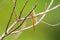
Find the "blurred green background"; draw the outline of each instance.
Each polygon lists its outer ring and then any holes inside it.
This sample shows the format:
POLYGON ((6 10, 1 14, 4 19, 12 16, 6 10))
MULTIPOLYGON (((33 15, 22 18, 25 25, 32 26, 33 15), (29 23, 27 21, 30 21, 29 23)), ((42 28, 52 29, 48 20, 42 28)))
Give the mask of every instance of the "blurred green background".
MULTIPOLYGON (((4 40, 15 40, 13 39, 18 40, 60 40, 60 25, 54 27, 50 26, 47 25, 43 23, 39 23, 35 28, 35 32, 33 29, 34 28, 31 28, 27 30, 25 30, 22 34, 17 37, 16 38, 17 34, 12 34, 4 38, 4 40)), ((0 34, 1 36, 3 32, 4 32, 8 21, 11 13, 12 12, 13 4, 12 0, 0 0, 0 34)), ((38 3, 38 5, 36 9, 35 10, 36 14, 41 12, 45 10, 48 6, 51 0, 29 0, 27 5, 26 6, 22 15, 22 17, 24 17, 28 14, 31 9, 35 4, 37 1, 38 3)), ((56 9, 47 13, 46 17, 42 20, 44 21, 52 24, 60 23, 60 7, 56 9)), ((20 12, 25 2, 25 0, 18 0, 17 2, 16 9, 16 13, 19 17, 19 12, 20 12)), ((60 3, 60 0, 55 0, 52 6, 51 7, 51 8, 55 6, 60 3)), ((31 24, 30 20, 31 22, 30 18, 28 21, 25 22, 27 22, 26 25, 27 26, 31 25, 31 24)), ((16 19, 14 15, 13 14, 12 23, 11 21, 10 26, 15 20, 16 19)))

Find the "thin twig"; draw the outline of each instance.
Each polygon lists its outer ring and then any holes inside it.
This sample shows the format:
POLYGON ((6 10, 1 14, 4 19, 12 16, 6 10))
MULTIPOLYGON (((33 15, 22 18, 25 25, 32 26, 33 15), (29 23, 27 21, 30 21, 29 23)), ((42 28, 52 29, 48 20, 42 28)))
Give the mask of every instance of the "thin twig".
POLYGON ((5 31, 5 34, 7 34, 7 30, 11 20, 15 9, 17 0, 15 0, 14 6, 12 12, 9 20, 5 31))
MULTIPOLYGON (((17 18, 16 9, 15 7, 14 14, 17 20, 17 18)), ((16 0, 13 0, 13 5, 15 5, 16 0)))
POLYGON ((51 5, 53 4, 54 0, 51 0, 51 1, 47 9, 47 10, 50 9, 51 5))
POLYGON ((26 1, 21 11, 20 12, 19 19, 20 19, 23 11, 28 1, 29 0, 26 0, 26 1))
POLYGON ((41 22, 50 26, 55 26, 60 25, 60 23, 52 24, 48 23, 44 21, 41 21, 41 22))

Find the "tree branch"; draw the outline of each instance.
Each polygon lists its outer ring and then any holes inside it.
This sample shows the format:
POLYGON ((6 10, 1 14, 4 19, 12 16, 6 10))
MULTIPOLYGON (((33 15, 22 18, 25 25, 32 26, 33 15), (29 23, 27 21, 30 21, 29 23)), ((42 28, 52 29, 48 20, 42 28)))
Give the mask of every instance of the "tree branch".
POLYGON ((18 0, 15 0, 14 6, 12 12, 9 20, 5 31, 5 34, 7 34, 7 30, 12 18, 13 14, 14 13, 17 1, 18 0))
MULTIPOLYGON (((16 31, 16 29, 17 29, 23 24, 26 19, 30 19, 32 17, 29 16, 34 9, 35 9, 36 5, 35 6, 25 18, 20 18, 19 21, 18 21, 16 20, 8 29, 8 25, 6 29, 7 33, 6 35, 5 32, 0 36, 0 40, 2 40, 5 36, 6 38, 7 34, 9 35, 10 34, 17 33, 21 32, 19 33, 23 32, 23 31, 28 29, 32 27, 32 25, 27 27, 21 28, 20 30, 16 31), (12 28, 17 24, 17 22, 21 21, 22 21, 22 22, 18 27, 13 30, 14 31, 9 32, 11 29, 12 28)), ((51 1, 49 5, 46 10, 40 13, 34 15, 34 17, 36 17, 42 15, 42 17, 38 20, 40 21, 38 21, 33 25, 35 26, 41 22, 46 24, 50 26, 55 26, 60 25, 60 23, 52 25, 52 24, 42 21, 48 12, 49 12, 58 8, 59 6, 60 8, 60 4, 59 4, 52 8, 50 8, 53 3, 54 0, 51 0, 51 1)), ((9 26, 9 22, 10 22, 9 20, 8 24, 9 26)), ((13 11, 12 12, 13 14, 13 11)), ((11 17, 12 17, 12 16, 11 15, 11 17)), ((11 20, 11 19, 10 18, 10 20, 11 20)))

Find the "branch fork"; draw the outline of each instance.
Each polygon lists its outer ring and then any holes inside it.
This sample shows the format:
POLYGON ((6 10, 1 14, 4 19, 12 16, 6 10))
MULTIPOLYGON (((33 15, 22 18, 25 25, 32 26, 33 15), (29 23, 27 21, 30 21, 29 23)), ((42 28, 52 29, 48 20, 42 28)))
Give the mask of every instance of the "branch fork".
MULTIPOLYGON (((13 15, 16 6, 17 0, 13 0, 13 3, 14 3, 14 7, 13 7, 13 10, 11 14, 10 19, 7 25, 6 30, 0 37, 0 40, 3 40, 7 36, 11 34, 14 34, 14 33, 23 33, 23 31, 33 27, 33 25, 35 26, 41 22, 50 26, 57 26, 57 25, 60 25, 60 23, 55 24, 53 25, 42 20, 44 19, 44 17, 47 15, 47 12, 53 11, 51 11, 57 9, 58 7, 60 7, 60 4, 56 5, 55 7, 52 8, 50 8, 54 1, 54 0, 51 0, 50 4, 48 5, 47 9, 45 11, 42 12, 37 14, 35 14, 35 11, 34 10, 36 8, 37 4, 36 3, 32 10, 29 13, 28 15, 27 14, 25 18, 21 18, 22 13, 25 7, 27 5, 28 0, 26 0, 26 1, 21 11, 20 11, 20 14, 18 18, 16 18, 15 22, 10 27, 8 27, 11 21, 12 18, 12 15, 13 15), (24 27, 19 30, 15 30, 18 29, 20 26, 23 25, 24 22, 26 19, 30 19, 31 17, 30 16, 32 12, 33 12, 34 15, 34 19, 35 19, 36 23, 33 23, 33 25, 27 27, 24 27), (15 25, 19 22, 22 21, 22 23, 20 25, 17 26, 18 27, 11 31, 10 33, 9 31, 11 30, 11 28, 14 28, 15 25), (39 18, 39 20, 37 21, 37 16, 39 16, 42 15, 42 17, 41 18, 39 18), (34 12, 33 11, 34 11, 34 12)), ((16 14, 15 14, 16 15, 16 14)))

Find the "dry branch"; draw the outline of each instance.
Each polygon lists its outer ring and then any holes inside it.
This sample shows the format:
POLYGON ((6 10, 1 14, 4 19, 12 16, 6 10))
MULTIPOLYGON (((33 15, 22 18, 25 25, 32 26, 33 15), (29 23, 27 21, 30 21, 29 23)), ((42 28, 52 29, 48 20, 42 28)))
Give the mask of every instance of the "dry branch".
MULTIPOLYGON (((6 33, 8 34, 5 34, 5 32, 0 36, 0 40, 4 40, 2 39, 10 34, 17 33, 23 33, 23 31, 28 29, 32 27, 33 25, 26 27, 19 29, 21 30, 16 31, 16 29, 17 29, 23 24, 26 19, 30 19, 32 17, 29 16, 36 7, 37 3, 30 12, 25 18, 20 18, 19 21, 17 20, 8 28, 8 26, 6 28, 6 33), (22 21, 22 23, 18 26, 16 27, 18 28, 16 28, 10 32, 8 32, 12 29, 10 28, 14 28, 14 26, 20 21, 22 21)), ((44 17, 48 14, 47 13, 58 8, 59 6, 60 8, 60 4, 59 4, 52 8, 50 8, 54 1, 55 0, 51 0, 51 1, 46 10, 40 13, 36 14, 34 14, 34 18, 36 18, 36 20, 38 19, 36 17, 42 15, 41 19, 40 17, 38 21, 35 22, 37 23, 34 23, 34 27, 35 26, 41 22, 50 26, 55 26, 60 25, 60 23, 55 24, 53 25, 44 21, 43 22, 44 17)), ((17 5, 15 5, 11 15, 12 18, 13 11, 14 13, 15 7, 17 5)), ((23 8, 20 15, 21 17, 22 12, 24 8, 23 8)), ((10 21, 9 21, 7 25, 8 25, 9 25, 10 21)), ((11 18, 9 19, 11 20, 11 18)), ((25 5, 26 5, 26 4, 25 3, 25 5)))

